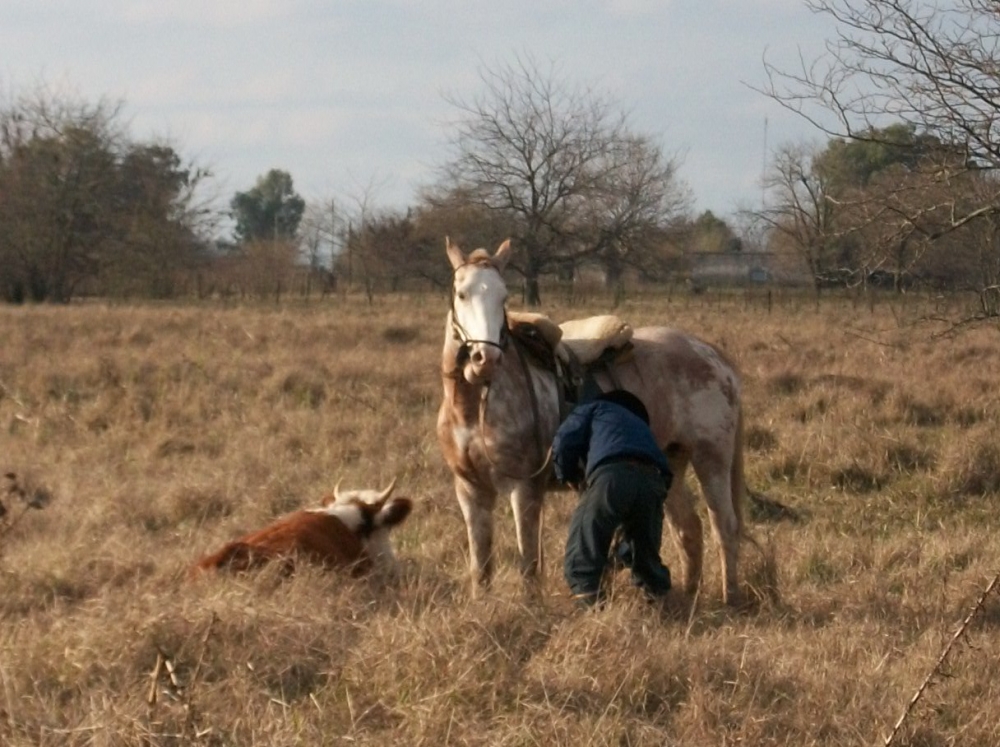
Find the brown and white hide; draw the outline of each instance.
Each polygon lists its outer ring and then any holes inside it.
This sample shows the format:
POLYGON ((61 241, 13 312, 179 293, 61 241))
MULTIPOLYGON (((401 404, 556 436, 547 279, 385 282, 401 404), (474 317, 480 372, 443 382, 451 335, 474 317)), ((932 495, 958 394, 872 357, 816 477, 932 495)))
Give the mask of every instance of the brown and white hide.
POLYGON ((299 510, 280 518, 267 526, 228 543, 219 550, 200 559, 194 566, 194 571, 219 570, 244 571, 275 561, 282 562, 285 571, 291 571, 297 562, 306 561, 331 569, 346 569, 355 574, 371 571, 394 572, 396 563, 389 536, 390 530, 404 521, 412 511, 412 501, 406 497, 390 497, 394 483, 384 491, 360 490, 340 492, 339 487, 317 508, 299 510))

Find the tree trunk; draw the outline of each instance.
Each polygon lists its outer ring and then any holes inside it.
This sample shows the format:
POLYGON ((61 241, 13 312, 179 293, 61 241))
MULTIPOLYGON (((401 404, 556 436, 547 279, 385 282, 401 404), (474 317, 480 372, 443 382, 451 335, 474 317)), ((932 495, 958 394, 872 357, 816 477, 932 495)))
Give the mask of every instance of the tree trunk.
POLYGON ((575 267, 573 261, 567 260, 559 263, 557 267, 557 278, 562 283, 570 284, 574 281, 575 275, 575 267))
POLYGON ((624 270, 624 266, 620 257, 613 251, 606 256, 604 261, 605 279, 605 290, 611 292, 618 293, 622 292, 624 270))
POLYGON ((531 254, 528 258, 525 271, 525 303, 530 307, 537 307, 541 305, 541 301, 539 285, 540 263, 535 255, 531 254))

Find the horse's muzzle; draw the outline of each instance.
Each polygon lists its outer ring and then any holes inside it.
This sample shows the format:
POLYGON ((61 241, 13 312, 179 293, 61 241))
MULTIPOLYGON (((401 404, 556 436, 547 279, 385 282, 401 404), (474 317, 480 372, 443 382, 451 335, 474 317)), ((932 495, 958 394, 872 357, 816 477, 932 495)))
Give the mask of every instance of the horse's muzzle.
POLYGON ((493 376, 494 371, 502 356, 503 352, 500 348, 482 343, 474 343, 470 346, 469 357, 465 369, 465 377, 471 384, 482 384, 489 383, 493 376))

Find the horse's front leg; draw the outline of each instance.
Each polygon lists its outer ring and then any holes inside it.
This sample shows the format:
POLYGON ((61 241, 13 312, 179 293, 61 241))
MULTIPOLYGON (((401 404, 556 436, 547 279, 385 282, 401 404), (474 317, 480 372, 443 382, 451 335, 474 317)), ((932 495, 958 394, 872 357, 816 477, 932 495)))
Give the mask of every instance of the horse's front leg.
POLYGON ((486 488, 475 486, 459 477, 455 478, 456 495, 466 524, 470 556, 469 558, 473 596, 489 587, 493 574, 493 530, 492 513, 495 503, 496 493, 486 488))
POLYGON ((542 517, 542 510, 545 492, 544 487, 535 482, 519 482, 512 491, 510 498, 515 520, 520 562, 520 571, 531 591, 537 591, 543 568, 543 554, 541 541, 542 517))

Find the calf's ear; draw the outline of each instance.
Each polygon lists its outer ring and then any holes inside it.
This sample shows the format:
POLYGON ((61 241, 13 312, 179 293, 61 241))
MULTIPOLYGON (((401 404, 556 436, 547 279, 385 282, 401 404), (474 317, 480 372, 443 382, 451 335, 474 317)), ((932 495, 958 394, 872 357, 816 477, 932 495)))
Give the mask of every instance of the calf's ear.
POLYGON ((385 502, 376 515, 374 523, 376 527, 390 527, 398 524, 405 520, 411 512, 412 508, 412 502, 409 498, 403 497, 396 497, 385 502))

